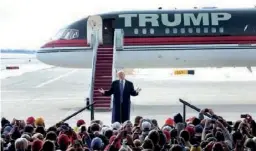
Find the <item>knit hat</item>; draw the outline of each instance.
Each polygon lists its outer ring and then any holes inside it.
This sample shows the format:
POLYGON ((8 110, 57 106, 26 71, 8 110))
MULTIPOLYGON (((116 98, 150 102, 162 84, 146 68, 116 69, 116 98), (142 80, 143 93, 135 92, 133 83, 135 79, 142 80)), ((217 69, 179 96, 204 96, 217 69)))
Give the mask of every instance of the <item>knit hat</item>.
POLYGON ((65 125, 61 125, 60 130, 64 131, 68 131, 69 129, 69 127, 65 125))
POLYGON ((182 123, 183 122, 183 118, 180 113, 179 113, 175 115, 174 117, 174 121, 177 125, 177 123, 182 123))
POLYGON ((172 118, 168 118, 167 120, 166 118, 165 125, 174 126, 174 120, 172 118))
POLYGON ((147 121, 143 121, 141 126, 141 130, 144 131, 150 131, 151 129, 151 123, 150 123, 147 121))
POLYGON ((98 150, 102 149, 103 145, 104 145, 102 141, 99 137, 95 137, 95 139, 94 137, 91 143, 91 148, 94 150, 98 150))
POLYGON ((27 134, 23 134, 22 133, 21 138, 24 138, 29 141, 31 140, 31 137, 27 134))
POLYGON ((11 126, 6 126, 3 131, 3 134, 6 135, 11 132, 12 128, 11 126))
POLYGON ((196 134, 194 135, 200 136, 201 136, 201 135, 203 131, 203 127, 201 125, 197 125, 196 127, 195 125, 195 132, 196 134))
POLYGON ((188 132, 189 132, 190 136, 194 136, 195 134, 195 130, 193 126, 189 126, 185 128, 188 132))
POLYGON ((3 117, 1 120, 1 127, 3 127, 7 124, 11 124, 10 123, 7 119, 3 117))
POLYGON ((35 118, 32 116, 31 116, 27 118, 26 123, 26 124, 30 124, 33 125, 35 121, 35 118))
POLYGON ((44 119, 41 117, 37 118, 36 117, 35 124, 37 126, 44 126, 44 119))
POLYGON ((81 120, 78 120, 76 125, 78 126, 76 127, 80 127, 80 126, 85 124, 85 121, 83 119, 79 119, 81 120))
POLYGON ((113 130, 119 130, 121 128, 121 124, 118 122, 114 122, 111 126, 113 130))
POLYGON ((69 137, 65 134, 61 134, 58 138, 58 144, 64 144, 68 145, 70 142, 69 137))
POLYGON ((167 125, 162 128, 163 131, 167 131, 170 132, 173 128, 167 125))
POLYGON ((42 141, 38 139, 34 141, 33 142, 31 146, 31 150, 34 151, 40 151, 41 150, 43 145, 43 141, 42 141))

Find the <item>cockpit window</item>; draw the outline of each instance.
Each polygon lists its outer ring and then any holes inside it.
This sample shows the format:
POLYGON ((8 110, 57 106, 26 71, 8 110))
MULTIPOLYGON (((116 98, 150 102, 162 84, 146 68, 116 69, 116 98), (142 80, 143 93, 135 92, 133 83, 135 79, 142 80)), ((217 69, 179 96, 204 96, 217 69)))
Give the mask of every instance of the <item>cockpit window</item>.
POLYGON ((75 29, 62 29, 51 39, 55 40, 62 39, 68 40, 75 39, 79 37, 79 30, 75 29))

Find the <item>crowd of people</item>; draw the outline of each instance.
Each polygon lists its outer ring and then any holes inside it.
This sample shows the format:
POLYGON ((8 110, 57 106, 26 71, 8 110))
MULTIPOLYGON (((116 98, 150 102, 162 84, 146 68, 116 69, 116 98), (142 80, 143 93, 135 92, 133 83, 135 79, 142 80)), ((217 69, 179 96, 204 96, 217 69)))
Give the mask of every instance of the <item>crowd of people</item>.
POLYGON ((2 118, 1 123, 1 151, 204 151, 243 151, 245 150, 256 151, 256 126, 255 122, 251 116, 246 114, 241 116, 241 120, 236 121, 232 124, 221 117, 216 115, 211 109, 202 109, 198 117, 192 117, 187 120, 183 119, 182 115, 178 113, 174 117, 166 119, 165 124, 160 128, 156 119, 148 119, 144 117, 137 116, 133 122, 128 120, 123 123, 115 122, 111 125, 105 125, 99 120, 95 120, 88 123, 81 119, 76 122, 76 127, 72 128, 68 123, 59 123, 54 126, 47 128, 45 126, 44 119, 40 117, 39 118, 29 117, 25 120, 20 120, 14 119, 10 121, 5 118, 2 118), (205 113, 210 114, 210 118, 204 116, 205 113))

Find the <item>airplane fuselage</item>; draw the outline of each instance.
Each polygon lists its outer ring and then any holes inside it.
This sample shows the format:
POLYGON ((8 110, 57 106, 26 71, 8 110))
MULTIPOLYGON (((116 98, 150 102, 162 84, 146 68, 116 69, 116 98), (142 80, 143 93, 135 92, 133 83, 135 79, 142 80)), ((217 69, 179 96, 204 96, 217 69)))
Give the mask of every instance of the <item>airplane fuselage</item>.
MULTIPOLYGON (((103 45, 113 47, 114 29, 122 29, 124 32, 124 46, 122 50, 116 50, 115 66, 118 68, 160 68, 183 67, 212 67, 235 66, 239 67, 250 66, 256 66, 256 9, 208 9, 206 10, 179 10, 165 11, 161 10, 153 11, 133 11, 117 12, 105 14, 100 14, 103 23, 102 27, 103 45)), ((74 23, 61 30, 52 41, 44 45, 37 53, 37 58, 47 64, 64 67, 75 68, 91 68, 92 62, 92 48, 88 45, 87 30, 87 17, 74 23)))

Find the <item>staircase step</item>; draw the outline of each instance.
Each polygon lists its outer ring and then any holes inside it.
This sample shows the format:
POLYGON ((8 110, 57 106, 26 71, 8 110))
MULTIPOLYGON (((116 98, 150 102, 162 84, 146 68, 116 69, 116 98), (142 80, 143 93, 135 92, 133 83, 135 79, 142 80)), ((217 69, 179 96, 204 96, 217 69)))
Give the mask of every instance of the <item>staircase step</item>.
POLYGON ((103 103, 98 104, 96 103, 95 102, 94 107, 110 107, 111 101, 103 103))
POLYGON ((110 104, 98 105, 95 104, 94 107, 95 110, 103 110, 106 111, 104 110, 110 111, 111 109, 110 108, 110 104))
POLYGON ((112 81, 112 75, 108 74, 102 74, 99 73, 95 74, 95 80, 99 80, 112 81))
POLYGON ((105 96, 99 95, 95 95, 94 98, 95 99, 103 101, 110 100, 112 98, 109 96, 105 96))
POLYGON ((101 59, 96 61, 98 62, 96 63, 112 63, 114 61, 107 59, 101 59))
MULTIPOLYGON (((96 74, 94 75, 98 78, 103 78, 107 79, 108 78, 112 78, 112 72, 101 70, 100 69, 101 72, 94 73, 96 74)), ((96 78, 95 77, 95 79, 96 79, 96 78)))
POLYGON ((111 101, 107 102, 105 102, 97 104, 96 102, 94 105, 96 107, 108 107, 106 106, 110 107, 111 101))
POLYGON ((96 84, 96 83, 100 84, 111 83, 112 81, 112 77, 111 79, 107 79, 106 81, 106 79, 102 79, 98 78, 99 79, 95 79, 94 83, 96 84))
MULTIPOLYGON (((104 72, 104 74, 100 73, 99 74, 98 72, 94 74, 98 77, 97 78, 102 79, 107 79, 112 78, 112 72, 110 73, 111 72, 106 73, 108 72, 104 72)), ((96 78, 95 78, 95 79, 96 79, 96 78)))
POLYGON ((106 67, 96 67, 96 73, 104 73, 102 72, 106 73, 110 73, 108 74, 112 73, 112 70, 106 67))
POLYGON ((111 51, 99 51, 98 50, 97 55, 104 56, 105 55, 109 56, 113 56, 113 52, 111 51))
MULTIPOLYGON (((94 93, 93 91, 94 95, 95 96, 104 96, 97 90, 99 89, 94 88, 94 93)), ((105 88, 104 90, 106 91, 109 90, 110 86, 109 88, 105 88)))
POLYGON ((96 67, 100 67, 101 69, 105 69, 109 71, 112 71, 112 60, 97 60, 96 65, 96 67))
POLYGON ((100 84, 95 84, 94 88, 98 90, 97 88, 109 89, 111 86, 111 84, 104 84, 106 85, 100 84))
POLYGON ((98 51, 97 54, 97 56, 106 56, 104 55, 109 56, 113 56, 113 52, 111 51, 98 51))
POLYGON ((108 89, 111 85, 112 81, 110 82, 111 81, 107 82, 96 82, 94 83, 95 87, 108 87, 108 89))
POLYGON ((104 81, 102 80, 107 81, 112 81, 112 76, 110 75, 106 76, 102 76, 98 75, 95 77, 95 81, 99 81, 97 80, 104 81), (96 77, 97 77, 97 78, 96 79, 96 77))
POLYGON ((99 86, 103 85, 102 86, 106 85, 110 85, 112 83, 112 79, 110 82, 110 80, 108 81, 95 81, 94 84, 98 86, 101 85, 99 86))
POLYGON ((96 85, 101 84, 107 84, 107 83, 111 84, 112 82, 112 78, 107 80, 100 80, 100 82, 98 77, 97 81, 95 78, 94 84, 98 84, 96 85))
POLYGON ((112 54, 113 56, 113 50, 99 50, 98 49, 97 54, 112 54))
POLYGON ((109 90, 111 86, 111 84, 108 86, 94 86, 94 92, 95 94, 98 93, 96 94, 101 96, 102 95, 98 90, 102 88, 102 89, 107 90, 109 90))
POLYGON ((113 64, 112 66, 113 61, 111 60, 101 59, 103 60, 97 60, 96 65, 96 67, 102 67, 104 70, 104 68, 110 71, 112 71, 112 68, 113 64))
POLYGON ((96 70, 97 68, 96 72, 98 72, 98 70, 108 70, 112 72, 112 65, 96 65, 96 70))
POLYGON ((94 98, 94 102, 96 102, 98 104, 110 103, 111 102, 111 98, 104 98, 106 99, 98 98, 94 98))
POLYGON ((95 95, 93 98, 95 102, 99 104, 100 103, 106 103, 111 102, 111 97, 103 98, 97 98, 95 95))
POLYGON ((101 73, 95 73, 95 79, 99 78, 112 78, 112 72, 110 73, 111 72, 106 72, 102 71, 101 73), (96 77, 97 77, 98 78, 96 78, 96 77))
POLYGON ((102 64, 107 63, 112 64, 113 62, 113 60, 109 58, 98 58, 96 62, 96 64, 102 64))
POLYGON ((105 71, 112 72, 112 65, 110 66, 111 65, 106 66, 102 65, 101 66, 99 65, 97 66, 96 64, 96 70, 97 68, 96 72, 98 73, 99 72, 105 71))
POLYGON ((108 60, 113 61, 113 56, 98 56, 97 59, 97 61, 102 60, 108 60))
POLYGON ((95 82, 94 85, 94 87, 105 87, 110 88, 112 83, 113 82, 110 82, 106 83, 108 82, 103 83, 95 82))
POLYGON ((112 53, 112 55, 114 51, 112 50, 114 49, 99 49, 97 50, 97 54, 100 53, 112 53))

